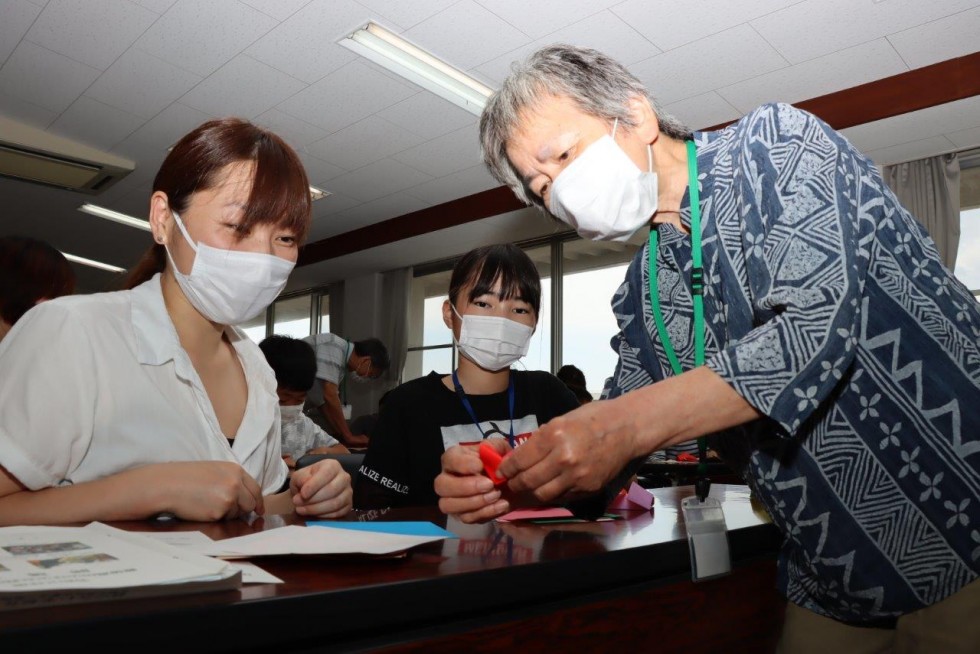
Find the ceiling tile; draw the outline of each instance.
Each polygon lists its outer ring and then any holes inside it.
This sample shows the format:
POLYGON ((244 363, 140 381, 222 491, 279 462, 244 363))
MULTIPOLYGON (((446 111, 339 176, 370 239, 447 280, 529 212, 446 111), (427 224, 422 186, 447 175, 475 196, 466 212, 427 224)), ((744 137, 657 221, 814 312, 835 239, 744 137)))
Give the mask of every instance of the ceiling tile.
POLYGON ((181 98, 181 103, 215 115, 235 115, 251 118, 263 113, 305 88, 307 84, 246 55, 238 55, 201 82, 181 98))
POLYGON ((690 98, 663 107, 666 112, 673 115, 686 125, 693 130, 700 130, 741 117, 742 113, 713 91, 702 95, 690 98))
POLYGON ((234 0, 210 0, 206 2, 197 2, 193 0, 180 0, 134 43, 136 47, 184 69, 206 77, 278 24, 274 19, 234 0))
POLYGON ((396 27, 407 29, 454 5, 459 0, 413 0, 409 3, 402 0, 360 0, 360 3, 371 10, 371 18, 381 17, 379 22, 392 29, 396 27))
POLYGON ((468 125, 475 125, 477 117, 432 93, 422 91, 379 112, 377 115, 424 138, 434 138, 468 125))
POLYGON ((131 49, 125 53, 84 92, 86 96, 145 118, 151 118, 192 88, 203 78, 137 49, 131 49), (147 84, 145 80, 153 80, 152 84, 147 84), (138 88, 139 93, 132 91, 138 88))
POLYGON ((466 127, 449 134, 434 139, 395 155, 392 158, 425 172, 434 177, 441 177, 472 166, 481 163, 481 158, 478 131, 470 127, 466 127))
POLYGON ((332 193, 332 194, 314 203, 313 208, 314 218, 314 222, 318 222, 321 219, 331 216, 362 203, 361 201, 339 193, 332 193))
POLYGON ((297 151, 306 151, 308 145, 323 138, 327 135, 326 131, 287 114, 277 109, 272 109, 256 117, 253 122, 276 133, 297 151))
POLYGON ((144 124, 145 119, 93 100, 81 95, 50 127, 50 131, 65 137, 82 142, 97 148, 107 150, 144 124))
POLYGON ((454 173, 438 179, 410 188, 407 192, 416 197, 433 205, 440 204, 499 186, 501 185, 489 175, 483 163, 454 173))
POLYGON ((960 149, 980 146, 980 124, 976 127, 952 132, 945 134, 946 138, 950 140, 956 147, 960 149))
POLYGON ((336 132, 309 146, 309 152, 314 155, 348 170, 353 170, 378 160, 415 146, 422 142, 422 138, 377 116, 370 116, 365 119, 336 132))
POLYGON ((374 114, 416 93, 415 87, 396 80, 358 61, 354 61, 331 74, 285 101, 278 108, 287 113, 319 127, 331 133, 352 124, 365 116, 374 114))
POLYGON ((284 21, 310 2, 310 0, 240 0, 242 3, 262 12, 279 21, 284 21))
POLYGON ((356 59, 356 54, 336 44, 340 38, 363 24, 371 17, 369 11, 362 5, 352 0, 314 0, 260 39, 247 50, 246 54, 306 82, 311 84, 356 59))
POLYGON ((37 127, 45 128, 49 125, 58 117, 59 113, 39 106, 6 93, 0 93, 0 115, 37 127))
POLYGON ((0 23, 0 66, 1 66, 30 28, 32 24, 41 12, 41 7, 25 0, 7 0, 3 7, 3 19, 0 23))
POLYGON ((621 0, 563 0, 558 8, 547 2, 528 2, 524 0, 476 0, 494 14, 531 37, 537 39, 570 25, 618 3, 621 0))
POLYGON ((977 37, 980 33, 980 6, 948 17, 936 20, 921 26, 889 35, 888 39, 909 66, 914 69, 973 53, 980 47, 977 37))
POLYGON ((806 0, 750 22, 768 42, 790 62, 797 63, 878 38, 975 7, 975 0, 946 0, 942 2, 922 2, 918 0, 890 0, 879 2, 855 2, 851 0, 806 0))
POLYGON ((328 182, 333 179, 348 172, 344 169, 331 163, 327 162, 304 151, 300 151, 300 156, 306 170, 309 180, 311 184, 332 192, 328 182))
POLYGON ((450 64, 464 70, 480 65, 529 42, 529 37, 471 0, 462 0, 448 9, 420 23, 402 34, 406 39, 450 64))
POLYGON ((8 59, 0 71, 0 95, 8 94, 52 111, 60 112, 67 108, 99 75, 101 71, 27 41, 22 41, 8 59))
POLYGON ((643 60, 660 53, 661 51, 616 15, 608 11, 602 11, 501 56, 480 66, 476 70, 494 82, 497 87, 511 71, 512 64, 525 58, 542 47, 555 43, 569 43, 598 50, 626 65, 643 60))
POLYGON ((948 133, 980 126, 980 96, 975 96, 934 107, 848 128, 842 131, 846 137, 859 149, 864 152, 877 151, 891 145, 923 140, 948 133))
POLYGON ((34 23, 26 38, 37 44, 93 67, 105 70, 142 34, 159 18, 158 14, 128 2, 119 2, 115 0, 88 0, 81 2, 70 0, 52 0, 34 23))
POLYGON ((119 199, 104 205, 107 208, 127 214, 144 220, 148 219, 149 211, 149 200, 152 193, 152 183, 148 182, 143 182, 133 189, 122 195, 119 199))
POLYGON ((177 0, 130 0, 137 4, 158 14, 164 14, 177 0))
POLYGON ((691 44, 677 48, 630 66, 631 71, 645 83, 651 94, 664 104, 668 104, 713 90, 719 86, 761 75, 786 66, 786 61, 748 25, 741 25, 691 44))
POLYGON ((420 184, 431 179, 430 175, 392 159, 384 159, 332 180, 330 189, 364 202, 370 201, 420 184))
POLYGON ((196 109, 174 102, 125 139, 112 148, 113 152, 135 160, 139 164, 134 174, 137 179, 152 178, 171 147, 185 135, 213 117, 196 109))
POLYGON ((876 40, 765 74, 719 89, 718 93, 744 114, 761 104, 774 101, 797 102, 904 72, 908 68, 885 38, 876 40), (855 61, 863 62, 861 66, 854 66, 855 61))
POLYGON ((935 155, 938 152, 948 151, 955 148, 954 144, 943 136, 935 136, 929 138, 891 146, 877 150, 864 152, 876 165, 883 166, 901 163, 935 155))
POLYGON ((728 0, 699 0, 693 8, 690 0, 669 0, 657 2, 646 0, 627 0, 611 10, 658 47, 666 51, 698 40, 799 2, 799 0, 754 0, 750 2, 732 2, 728 0))
POLYGON ((328 236, 356 229, 423 209, 432 205, 405 192, 399 192, 337 213, 331 221, 336 230, 325 235, 328 236))

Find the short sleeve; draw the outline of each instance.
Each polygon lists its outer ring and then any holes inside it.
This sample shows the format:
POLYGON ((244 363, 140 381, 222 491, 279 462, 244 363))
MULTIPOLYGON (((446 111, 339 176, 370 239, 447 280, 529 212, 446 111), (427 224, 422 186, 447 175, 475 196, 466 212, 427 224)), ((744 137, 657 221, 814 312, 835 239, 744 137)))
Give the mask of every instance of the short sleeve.
POLYGON ((0 344, 0 396, 3 408, 0 412, 0 465, 29 489, 36 490, 60 484, 79 465, 89 449, 93 434, 98 386, 98 370, 83 320, 58 302, 45 302, 33 308, 20 319, 0 344))

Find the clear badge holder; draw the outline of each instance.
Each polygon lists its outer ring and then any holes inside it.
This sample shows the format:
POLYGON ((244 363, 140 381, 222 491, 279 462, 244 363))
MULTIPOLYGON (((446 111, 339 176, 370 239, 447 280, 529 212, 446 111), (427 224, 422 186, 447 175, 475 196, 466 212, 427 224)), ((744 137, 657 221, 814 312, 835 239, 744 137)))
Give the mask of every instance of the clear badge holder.
POLYGON ((700 581, 725 575, 731 572, 731 561, 726 523, 720 500, 709 496, 702 502, 695 496, 683 498, 681 505, 687 532, 693 581, 700 581))

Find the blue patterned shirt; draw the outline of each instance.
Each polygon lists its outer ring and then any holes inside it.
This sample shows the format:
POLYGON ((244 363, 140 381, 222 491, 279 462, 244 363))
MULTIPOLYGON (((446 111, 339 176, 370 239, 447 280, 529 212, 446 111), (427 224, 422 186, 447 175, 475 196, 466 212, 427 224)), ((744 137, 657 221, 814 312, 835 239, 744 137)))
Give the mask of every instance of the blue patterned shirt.
MULTIPOLYGON (((724 130, 696 134, 702 219, 707 365, 765 416, 757 421, 711 436, 708 442, 740 470, 785 536, 779 562, 779 585, 790 601, 821 614, 852 623, 891 618, 938 602, 977 578, 980 549, 980 307, 970 292, 943 267, 931 239, 884 183, 875 166, 838 133, 812 115, 783 103, 762 106, 724 130)), ((611 304, 621 330, 611 342, 620 359, 603 395, 610 397, 659 381, 672 374, 656 331, 649 300, 647 246, 638 252, 611 304)), ((657 267, 661 303, 669 335, 684 369, 693 367, 690 236, 670 225, 661 225, 657 267)), ((689 197, 682 201, 682 223, 690 225, 689 197)))

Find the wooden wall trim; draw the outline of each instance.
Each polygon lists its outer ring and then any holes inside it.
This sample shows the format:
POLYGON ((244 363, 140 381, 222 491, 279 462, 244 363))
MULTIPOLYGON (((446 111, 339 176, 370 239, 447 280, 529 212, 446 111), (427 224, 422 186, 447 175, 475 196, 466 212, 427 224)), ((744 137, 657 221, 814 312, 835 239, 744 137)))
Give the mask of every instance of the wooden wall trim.
MULTIPOLYGON (((980 51, 973 54, 949 60, 793 104, 817 115, 837 130, 980 95, 980 51)), ((307 244, 300 253, 298 266, 308 265, 363 250, 523 208, 523 204, 505 187, 498 187, 307 244)), ((709 130, 721 128, 733 121, 705 128, 709 130)))

